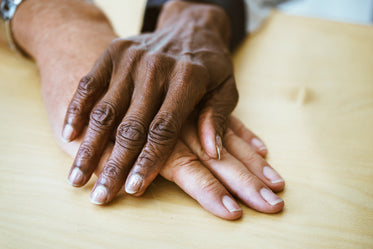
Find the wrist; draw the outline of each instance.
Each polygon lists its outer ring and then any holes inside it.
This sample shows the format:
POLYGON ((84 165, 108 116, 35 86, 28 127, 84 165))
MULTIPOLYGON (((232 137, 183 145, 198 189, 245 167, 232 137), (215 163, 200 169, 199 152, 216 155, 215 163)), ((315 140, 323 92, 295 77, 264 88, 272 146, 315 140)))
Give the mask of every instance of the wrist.
POLYGON ((82 48, 92 46, 96 46, 99 44, 108 44, 116 36, 109 22, 103 13, 95 5, 83 0, 26 0, 19 6, 11 23, 14 39, 17 44, 24 52, 37 61, 61 53, 72 50, 76 47, 82 48))
POLYGON ((176 27, 182 30, 188 30, 190 27, 194 32, 196 27, 216 34, 221 38, 225 45, 229 46, 229 42, 231 33, 229 16, 227 14, 221 7, 211 4, 206 4, 184 1, 170 1, 165 4, 160 14, 157 25, 157 30, 163 29, 169 27, 176 27))

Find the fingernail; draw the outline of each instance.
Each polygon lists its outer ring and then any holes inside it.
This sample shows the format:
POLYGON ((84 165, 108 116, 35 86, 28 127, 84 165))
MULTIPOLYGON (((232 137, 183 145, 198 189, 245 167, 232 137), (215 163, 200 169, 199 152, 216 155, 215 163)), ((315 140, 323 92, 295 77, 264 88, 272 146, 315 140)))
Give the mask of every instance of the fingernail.
POLYGON ((105 203, 105 200, 106 202, 108 192, 105 186, 101 185, 97 186, 92 194, 90 199, 92 203, 100 205, 105 203))
POLYGON ((65 142, 69 142, 71 141, 74 134, 74 130, 72 126, 70 124, 66 124, 63 130, 62 137, 65 141, 65 142))
POLYGON ((83 172, 78 168, 76 166, 72 171, 70 175, 68 180, 71 185, 76 186, 80 186, 84 178, 83 172))
POLYGON ((235 212, 240 211, 242 210, 238 204, 229 196, 225 195, 222 199, 222 201, 224 205, 228 210, 230 212, 235 212))
POLYGON ((143 177, 138 174, 133 174, 128 180, 126 183, 125 189, 128 194, 134 194, 138 192, 143 183, 143 177))
POLYGON ((283 200, 278 196, 271 191, 265 188, 262 188, 260 191, 260 193, 264 200, 266 200, 269 204, 273 206, 281 202, 283 202, 283 200))
POLYGON ((221 158, 221 153, 223 149, 222 140, 220 136, 218 135, 216 135, 216 148, 218 156, 218 160, 222 159, 221 158))
POLYGON ((271 181, 271 183, 277 183, 284 182, 284 181, 281 177, 275 170, 268 166, 265 166, 263 169, 263 174, 267 179, 271 181))
POLYGON ((267 150, 267 148, 263 142, 257 138, 253 138, 251 141, 252 146, 253 146, 259 151, 263 151, 267 150))

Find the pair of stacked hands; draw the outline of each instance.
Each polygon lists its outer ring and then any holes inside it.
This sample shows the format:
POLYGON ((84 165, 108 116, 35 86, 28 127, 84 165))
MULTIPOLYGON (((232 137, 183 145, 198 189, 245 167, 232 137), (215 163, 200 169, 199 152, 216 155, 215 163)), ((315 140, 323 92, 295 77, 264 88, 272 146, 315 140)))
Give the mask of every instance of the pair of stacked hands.
POLYGON ((79 187, 87 183, 93 173, 97 174, 98 178, 91 192, 91 202, 98 204, 109 203, 120 190, 139 197, 159 173, 167 179, 173 181, 211 213, 226 219, 238 219, 243 212, 234 197, 238 198, 245 204, 258 211, 272 213, 282 210, 284 203, 275 193, 284 189, 284 181, 279 175, 264 159, 267 149, 261 140, 250 131, 237 119, 230 115, 237 103, 238 97, 229 50, 230 26, 229 16, 219 6, 179 1, 171 1, 162 8, 155 31, 124 39, 118 38, 104 14, 95 6, 85 1, 67 0, 28 0, 21 5, 12 21, 13 33, 18 46, 37 62, 41 76, 43 96, 50 122, 60 146, 75 159, 68 178, 71 185, 79 187))

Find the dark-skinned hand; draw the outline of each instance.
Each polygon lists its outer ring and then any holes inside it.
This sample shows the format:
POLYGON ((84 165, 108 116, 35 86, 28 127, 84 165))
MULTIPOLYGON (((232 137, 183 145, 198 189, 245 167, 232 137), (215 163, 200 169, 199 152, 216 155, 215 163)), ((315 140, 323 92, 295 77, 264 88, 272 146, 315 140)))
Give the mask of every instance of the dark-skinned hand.
POLYGON ((74 161, 69 177, 70 183, 75 186, 83 186, 89 179, 97 166, 105 147, 111 139, 116 141, 110 157, 98 179, 91 194, 91 199, 94 203, 101 204, 111 201, 124 183, 128 194, 141 195, 157 175, 173 150, 183 124, 193 111, 198 110, 198 134, 204 150, 211 159, 218 159, 222 150, 222 139, 228 117, 236 105, 238 98, 229 51, 229 17, 219 6, 178 1, 172 1, 165 5, 161 13, 156 31, 125 39, 114 39, 92 69, 80 82, 67 111, 63 132, 63 137, 70 142, 80 136, 88 122, 88 127, 82 143, 74 161))

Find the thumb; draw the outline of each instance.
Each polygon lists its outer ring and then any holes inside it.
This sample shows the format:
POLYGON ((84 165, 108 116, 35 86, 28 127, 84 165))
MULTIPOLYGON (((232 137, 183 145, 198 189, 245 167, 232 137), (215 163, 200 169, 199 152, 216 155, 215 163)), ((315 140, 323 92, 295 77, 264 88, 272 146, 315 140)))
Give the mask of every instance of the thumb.
POLYGON ((210 158, 220 159, 221 153, 223 149, 223 145, 222 143, 225 129, 229 120, 229 116, 237 104, 238 100, 238 92, 236 86, 235 80, 233 75, 231 75, 217 88, 211 92, 202 105, 198 120, 198 131, 200 140, 203 148, 210 158))

